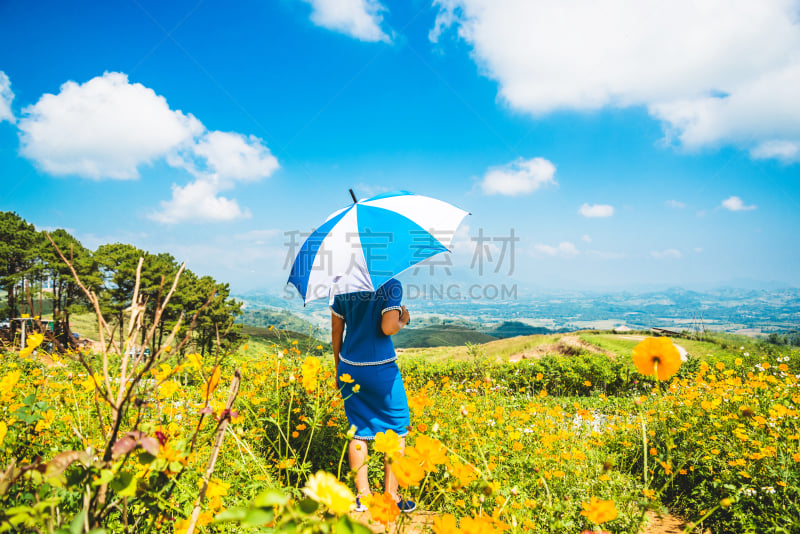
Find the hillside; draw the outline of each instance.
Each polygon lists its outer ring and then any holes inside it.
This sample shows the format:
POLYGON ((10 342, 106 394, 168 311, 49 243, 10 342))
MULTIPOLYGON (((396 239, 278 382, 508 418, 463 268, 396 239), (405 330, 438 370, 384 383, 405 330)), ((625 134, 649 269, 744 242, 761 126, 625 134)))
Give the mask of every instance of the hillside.
POLYGON ((496 340, 497 338, 460 325, 432 325, 418 328, 405 328, 393 336, 394 345, 398 348, 425 347, 452 346, 462 346, 468 343, 484 343, 496 340))

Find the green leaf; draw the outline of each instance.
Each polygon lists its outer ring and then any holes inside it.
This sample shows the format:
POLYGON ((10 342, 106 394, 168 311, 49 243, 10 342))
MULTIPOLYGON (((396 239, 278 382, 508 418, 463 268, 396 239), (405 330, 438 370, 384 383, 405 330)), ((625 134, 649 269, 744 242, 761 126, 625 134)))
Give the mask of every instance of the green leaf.
POLYGON ((335 534, 371 534, 372 532, 368 527, 354 520, 348 516, 345 515, 340 518, 338 522, 333 525, 335 534))
POLYGON ((213 523, 229 522, 230 521, 240 522, 245 519, 249 510, 245 508, 239 507, 232 508, 228 508, 224 510, 215 516, 213 523))
POLYGON ((289 497, 284 492, 279 489, 272 488, 261 492, 253 501, 252 506, 263 508, 268 508, 276 506, 285 506, 289 501, 289 497))
POLYGON ((255 527, 264 525, 273 522, 275 514, 272 510, 263 510, 258 508, 254 508, 247 511, 246 517, 242 520, 241 525, 247 527, 255 527))
POLYGON ((74 517, 70 524, 70 530, 71 534, 81 534, 83 531, 84 519, 84 515, 82 510, 74 517))
POLYGON ((109 487, 113 490, 120 493, 129 487, 135 479, 134 475, 129 472, 124 471, 119 473, 118 473, 116 477, 109 483, 109 487))
POLYGON ((98 479, 93 482, 93 485, 98 486, 105 484, 109 484, 113 480, 114 476, 114 471, 107 469, 102 469, 98 478, 98 479))
POLYGON ((309 515, 315 512, 318 508, 318 503, 310 498, 305 498, 298 503, 298 508, 303 514, 309 515))

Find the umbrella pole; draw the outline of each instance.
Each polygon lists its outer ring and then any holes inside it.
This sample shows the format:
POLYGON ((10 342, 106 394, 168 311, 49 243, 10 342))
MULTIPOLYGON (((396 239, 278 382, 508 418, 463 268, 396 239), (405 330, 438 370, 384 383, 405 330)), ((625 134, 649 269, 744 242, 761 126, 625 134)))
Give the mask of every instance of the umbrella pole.
POLYGON ((349 189, 350 194, 353 200, 354 204, 357 203, 357 199, 353 191, 353 189, 349 189))

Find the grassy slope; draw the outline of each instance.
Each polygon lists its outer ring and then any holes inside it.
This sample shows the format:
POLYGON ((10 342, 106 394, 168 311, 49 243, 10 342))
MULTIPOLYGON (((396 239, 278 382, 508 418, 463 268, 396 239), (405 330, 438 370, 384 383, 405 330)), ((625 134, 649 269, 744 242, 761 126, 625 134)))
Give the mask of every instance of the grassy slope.
POLYGON ((456 360, 469 360, 478 356, 483 356, 497 358, 506 358, 514 354, 527 351, 541 345, 553 343, 559 339, 559 335, 534 335, 502 339, 475 346, 467 346, 420 348, 410 348, 401 350, 402 358, 423 358, 435 361, 451 359, 456 360))

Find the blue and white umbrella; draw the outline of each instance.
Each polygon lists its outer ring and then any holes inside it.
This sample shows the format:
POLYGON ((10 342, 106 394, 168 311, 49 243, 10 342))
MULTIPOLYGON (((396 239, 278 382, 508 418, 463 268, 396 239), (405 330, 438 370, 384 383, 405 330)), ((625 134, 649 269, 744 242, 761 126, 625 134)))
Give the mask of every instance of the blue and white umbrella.
POLYGON ((296 287, 305 303, 334 294, 376 290, 391 278, 422 261, 442 252, 448 252, 457 228, 468 212, 440 200, 403 191, 385 193, 365 200, 357 201, 351 189, 354 203, 330 215, 324 223, 311 234, 301 247, 292 267, 288 282, 296 287))

